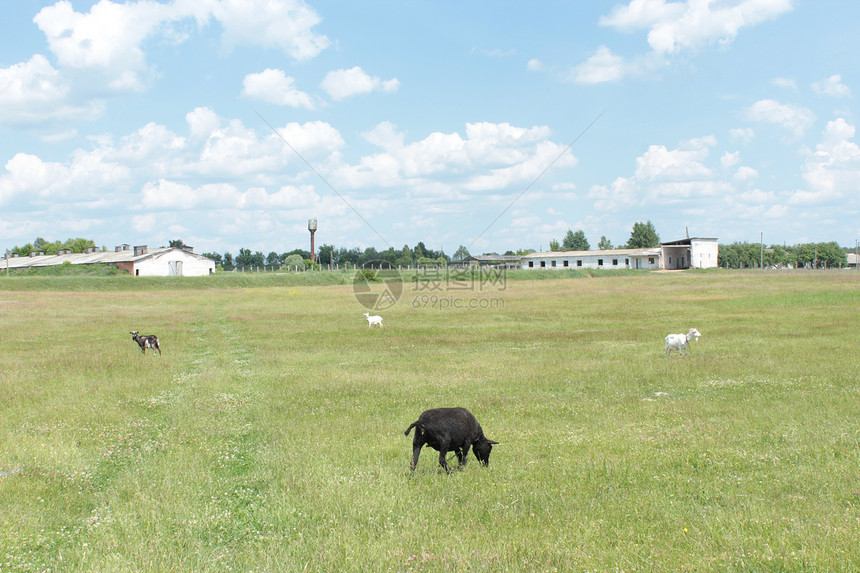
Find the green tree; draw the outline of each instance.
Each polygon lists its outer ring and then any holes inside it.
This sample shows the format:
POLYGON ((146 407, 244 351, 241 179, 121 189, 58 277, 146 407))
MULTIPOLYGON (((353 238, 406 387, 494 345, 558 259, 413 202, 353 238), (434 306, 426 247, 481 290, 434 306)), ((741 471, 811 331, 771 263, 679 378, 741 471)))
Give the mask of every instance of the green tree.
POLYGON ((398 253, 392 246, 387 249, 379 253, 380 260, 393 266, 396 265, 396 261, 398 257, 398 253))
POLYGON ((554 239, 550 240, 549 245, 550 251, 560 251, 561 249, 560 245, 558 241, 554 239))
POLYGON ((598 244, 598 249, 603 250, 609 250, 613 249, 613 246, 610 240, 607 239, 604 234, 601 238, 598 244))
POLYGON ((91 247, 95 247, 95 244, 93 240, 81 238, 77 238, 75 239, 68 239, 64 244, 64 248, 72 250, 73 253, 85 253, 87 249, 91 247))
POLYGON ((284 260, 284 265, 288 270, 292 270, 296 269, 300 271, 305 270, 305 263, 303 257, 299 254, 292 254, 287 256, 284 260))
POLYGON ((229 252, 225 252, 223 259, 223 264, 222 266, 225 271, 231 271, 235 269, 235 264, 233 259, 233 255, 229 252))
POLYGON ((379 263, 379 254, 374 247, 367 247, 363 253, 361 257, 360 264, 362 265, 370 263, 379 263))
POLYGON ((223 259, 221 254, 212 252, 214 253, 203 253, 202 256, 210 259, 214 261, 216 265, 216 267, 222 265, 222 263, 223 259))
POLYGON ((265 265, 276 266, 280 266, 282 262, 281 257, 276 252, 272 251, 267 256, 265 260, 265 265))
POLYGON ((334 263, 334 258, 335 246, 327 244, 324 244, 319 247, 318 252, 319 262, 323 265, 328 265, 334 263))
POLYGON ((174 248, 180 248, 186 245, 184 243, 181 239, 176 239, 174 240, 170 240, 169 243, 169 247, 174 248))
POLYGON ((569 229, 563 240, 562 245, 563 250, 580 251, 585 251, 590 250, 590 245, 585 235, 584 231, 580 230, 574 233, 569 229))
POLYGON ((253 253, 248 249, 240 248, 239 253, 235 258, 235 265, 242 268, 257 266, 264 266, 264 257, 261 251, 257 251, 253 253))
POLYGON ((453 255, 452 260, 458 262, 465 261, 471 256, 468 250, 464 245, 460 245, 453 255))
POLYGON ((627 243, 627 248, 651 248, 660 246, 660 238, 650 220, 645 223, 638 222, 634 223, 630 238, 627 243))

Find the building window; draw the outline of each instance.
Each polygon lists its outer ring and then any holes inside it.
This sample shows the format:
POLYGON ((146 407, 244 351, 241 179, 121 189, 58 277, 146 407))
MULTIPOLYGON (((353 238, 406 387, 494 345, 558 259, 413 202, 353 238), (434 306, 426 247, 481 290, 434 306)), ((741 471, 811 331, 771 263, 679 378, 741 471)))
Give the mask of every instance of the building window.
POLYGON ((534 267, 534 263, 533 261, 529 261, 528 264, 529 268, 533 268, 534 267))
POLYGON ((582 260, 577 260, 577 267, 582 267, 582 260))
POLYGON ((654 258, 655 257, 649 257, 648 262, 653 265, 655 261, 654 258))
POLYGON ((629 259, 625 259, 625 266, 629 266, 629 263, 630 265, 629 259))
POLYGON ((603 266, 603 259, 598 259, 597 263, 598 265, 599 266, 603 266))
POLYGON ((612 265, 615 266, 619 265, 618 264, 618 259, 613 259, 612 261, 612 265))
POLYGON ((541 267, 544 268, 546 267, 546 263, 545 261, 541 261, 540 264, 541 267))
POLYGON ((563 266, 565 267, 569 267, 569 262, 568 260, 564 260, 563 262, 563 266))
POLYGON ((551 267, 556 267, 556 262, 557 261, 553 260, 551 262, 551 267))

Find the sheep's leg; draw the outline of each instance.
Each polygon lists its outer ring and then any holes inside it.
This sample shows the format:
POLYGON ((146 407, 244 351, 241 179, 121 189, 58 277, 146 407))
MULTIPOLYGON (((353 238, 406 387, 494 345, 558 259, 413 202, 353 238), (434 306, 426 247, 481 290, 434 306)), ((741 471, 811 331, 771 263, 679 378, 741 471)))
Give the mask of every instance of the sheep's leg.
POLYGON ((458 455, 461 467, 466 465, 468 458, 468 454, 471 447, 471 444, 467 444, 462 450, 462 455, 458 455))
POLYGON ((447 449, 441 449, 439 455, 439 462, 441 466, 445 469, 446 473, 450 474, 451 472, 446 460, 447 454, 447 449))
POLYGON ((413 472, 417 464, 421 449, 424 444, 414 444, 413 447, 413 454, 410 467, 413 472))

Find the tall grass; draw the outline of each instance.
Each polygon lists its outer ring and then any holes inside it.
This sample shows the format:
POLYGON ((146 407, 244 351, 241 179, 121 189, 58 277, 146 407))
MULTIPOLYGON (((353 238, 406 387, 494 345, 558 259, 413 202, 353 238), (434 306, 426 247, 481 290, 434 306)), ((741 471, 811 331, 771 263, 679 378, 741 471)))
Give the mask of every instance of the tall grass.
POLYGON ((860 338, 860 281, 850 272, 775 274, 718 272, 534 280, 514 273, 501 288, 436 291, 449 305, 420 304, 420 284, 406 282, 400 302, 384 312, 385 328, 369 330, 350 285, 283 284, 276 276, 212 281, 124 282, 122 277, 77 278, 25 288, 26 278, 0 282, 0 570, 45 571, 699 571, 855 571, 860 569, 860 413, 856 351, 860 338), (414 474, 408 470, 412 442, 402 433, 424 408, 455 405, 468 406, 497 445, 486 469, 471 461, 449 477, 440 470, 433 450, 424 451, 414 474), (686 358, 664 358, 662 337, 695 326, 704 334, 686 358), (143 356, 127 332, 158 333, 165 354, 143 356), (498 304, 452 304, 482 299, 498 304))

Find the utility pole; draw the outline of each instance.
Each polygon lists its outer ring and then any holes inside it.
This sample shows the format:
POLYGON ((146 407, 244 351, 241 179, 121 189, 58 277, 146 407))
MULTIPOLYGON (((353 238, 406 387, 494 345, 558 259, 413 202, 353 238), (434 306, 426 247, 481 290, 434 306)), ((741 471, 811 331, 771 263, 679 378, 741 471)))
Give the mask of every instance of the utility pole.
POLYGON ((763 232, 760 232, 760 268, 764 269, 763 268, 763 232))

